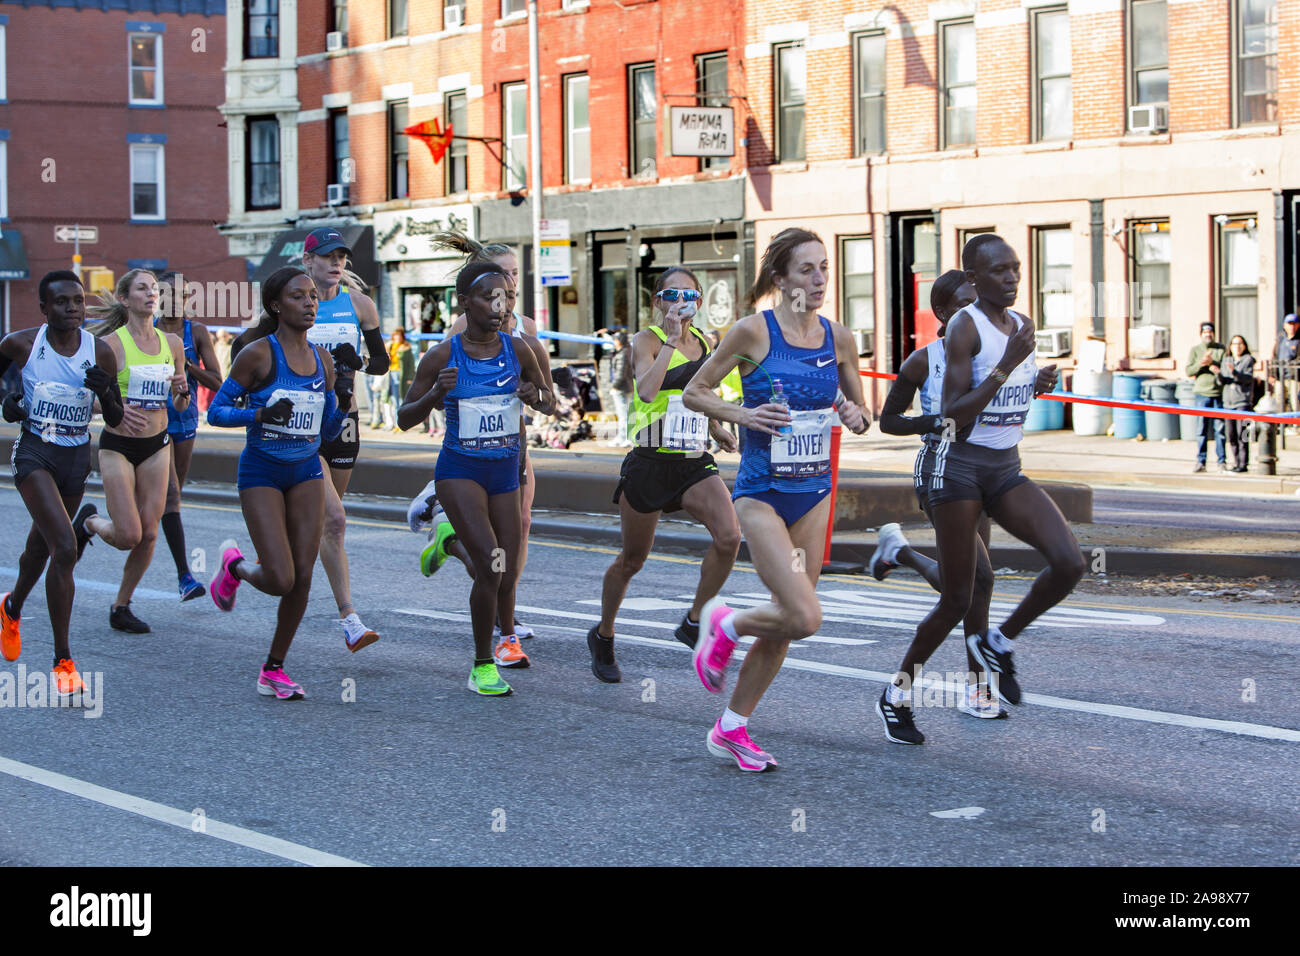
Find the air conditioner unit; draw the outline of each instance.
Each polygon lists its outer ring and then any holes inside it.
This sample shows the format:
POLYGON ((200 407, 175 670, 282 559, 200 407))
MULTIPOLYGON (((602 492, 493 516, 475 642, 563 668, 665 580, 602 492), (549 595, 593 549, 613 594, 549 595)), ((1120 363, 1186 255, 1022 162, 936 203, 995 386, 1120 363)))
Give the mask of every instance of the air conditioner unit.
POLYGON ((328 52, 334 52, 342 49, 347 46, 346 35, 341 32, 336 31, 332 32, 328 32, 326 36, 326 48, 328 52))
POLYGON ((329 184, 327 187, 327 205, 333 206, 346 205, 349 201, 349 184, 329 184))
POLYGON ((1071 329, 1045 329, 1035 333, 1036 343, 1036 354, 1041 357, 1056 357, 1069 355, 1071 351, 1071 329))
POLYGON ((858 344, 858 352, 860 356, 870 355, 874 354, 874 329, 854 329, 852 332, 858 344))
POLYGON ((462 6, 457 5, 444 7, 444 29, 458 28, 463 25, 464 9, 462 6))
POLYGON ((1129 332, 1129 354, 1131 358, 1148 359, 1156 358, 1169 354, 1170 348, 1170 328, 1156 325, 1143 325, 1131 328, 1129 332))
POLYGON ((1168 104, 1146 104, 1129 108, 1129 120, 1128 127, 1130 132, 1152 134, 1168 131, 1168 104))

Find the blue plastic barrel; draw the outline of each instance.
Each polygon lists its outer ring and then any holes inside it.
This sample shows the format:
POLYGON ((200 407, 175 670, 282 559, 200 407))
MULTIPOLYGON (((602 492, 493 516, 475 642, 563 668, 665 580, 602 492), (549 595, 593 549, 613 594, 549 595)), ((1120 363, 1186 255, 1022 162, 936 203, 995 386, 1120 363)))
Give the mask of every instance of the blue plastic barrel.
MULTIPOLYGON (((1188 441, 1197 441, 1204 418, 1192 415, 1179 415, 1181 440, 1188 441)), ((1196 403, 1195 398, 1195 384, 1193 379, 1185 379, 1176 384, 1176 396, 1179 404, 1186 407, 1194 407, 1196 403)))
MULTIPOLYGON (((1115 408, 1113 416, 1114 430, 1114 438, 1131 439, 1141 435, 1145 436, 1145 413, 1140 410, 1121 408, 1115 408)), ((1118 400, 1135 402, 1140 400, 1143 377, 1134 374, 1116 373, 1113 378, 1112 397, 1118 400)))
MULTIPOLYGON (((1032 401, 1023 426, 1026 432, 1036 431, 1059 430, 1065 428, 1065 403, 1059 401, 1036 398, 1032 401)), ((1058 392, 1063 391, 1062 384, 1062 377, 1058 376, 1057 385, 1054 391, 1058 392)))
MULTIPOLYGON (((1180 424, 1178 415, 1155 412, 1149 410, 1145 413, 1146 437, 1151 441, 1180 439, 1180 424)), ((1144 401, 1161 404, 1174 404, 1177 383, 1171 380, 1153 379, 1145 381, 1142 388, 1144 401)))

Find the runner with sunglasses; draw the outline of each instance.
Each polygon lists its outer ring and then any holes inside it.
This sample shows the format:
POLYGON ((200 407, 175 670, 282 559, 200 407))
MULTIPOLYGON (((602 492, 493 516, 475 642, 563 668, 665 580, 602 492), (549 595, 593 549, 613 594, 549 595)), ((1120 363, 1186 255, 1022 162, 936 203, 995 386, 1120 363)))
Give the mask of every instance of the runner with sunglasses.
POLYGON ((736 612, 716 598, 704 605, 694 659, 697 676, 711 693, 722 692, 730 656, 743 636, 754 637, 725 712, 707 735, 707 747, 717 757, 734 760, 742 771, 762 772, 777 763, 747 735, 747 722, 781 666, 791 641, 814 635, 822 619, 816 589, 830 516, 830 432, 835 414, 855 434, 865 433, 869 423, 863 404, 857 345, 848 329, 817 314, 826 292, 828 267, 824 245, 815 233, 794 227, 778 234, 765 251, 749 302, 777 293, 776 307, 740 319, 686 387, 683 398, 685 407, 714 419, 736 421, 746 427, 743 453, 732 496, 754 567, 771 594, 770 603, 736 612), (736 365, 742 366, 743 405, 738 407, 713 392, 736 365), (785 400, 778 402, 777 379, 785 400))
POLYGON ((703 365, 711 351, 703 335, 691 324, 701 298, 698 281, 690 270, 676 265, 661 274, 654 292, 655 324, 635 335, 632 344, 636 381, 628 431, 636 446, 627 454, 613 499, 620 507, 622 537, 620 552, 603 576, 601 619, 586 635, 594 674, 601 682, 620 683, 622 675, 614 655, 615 620, 628 586, 651 552, 661 512, 684 510, 708 529, 714 542, 701 563, 699 581, 691 607, 676 630, 677 639, 693 649, 698 641, 700 616, 706 603, 720 592, 731 571, 739 547, 740 531, 726 486, 711 455, 706 450, 710 435, 727 451, 736 451, 736 440, 724 426, 684 407, 681 392, 703 365))

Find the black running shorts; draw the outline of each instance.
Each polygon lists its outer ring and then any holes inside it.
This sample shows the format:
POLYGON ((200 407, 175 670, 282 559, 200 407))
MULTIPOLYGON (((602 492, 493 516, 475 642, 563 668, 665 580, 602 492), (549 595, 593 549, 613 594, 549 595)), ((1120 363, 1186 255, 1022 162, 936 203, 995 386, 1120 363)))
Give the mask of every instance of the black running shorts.
POLYGON ((959 441, 938 444, 929 460, 932 464, 929 485, 928 502, 931 508, 951 501, 972 500, 982 501, 985 512, 990 512, 1000 498, 1013 488, 1029 480, 1022 474, 1018 448, 995 449, 959 441))
POLYGON ((338 437, 328 442, 321 442, 320 455, 331 469, 349 470, 354 467, 359 455, 359 413, 355 410, 347 414, 338 437))
POLYGON ((681 497, 690 487, 719 473, 712 455, 705 453, 692 457, 680 454, 663 454, 641 449, 632 449, 624 459, 620 480, 613 497, 615 504, 625 495, 630 506, 639 513, 674 512, 682 509, 681 497))
POLYGON ((89 441, 79 445, 67 446, 44 442, 36 435, 23 428, 14 442, 11 451, 11 464, 15 487, 19 486, 34 471, 46 471, 52 476, 61 497, 78 497, 83 493, 91 466, 91 446, 89 441))

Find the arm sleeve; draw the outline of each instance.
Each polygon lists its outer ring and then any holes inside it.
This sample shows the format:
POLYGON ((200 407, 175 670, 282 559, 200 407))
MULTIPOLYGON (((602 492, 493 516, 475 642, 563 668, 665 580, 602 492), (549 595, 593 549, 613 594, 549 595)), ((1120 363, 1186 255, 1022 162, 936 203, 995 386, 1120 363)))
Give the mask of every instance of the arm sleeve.
POLYGON ((369 363, 363 371, 369 375, 380 375, 388 372, 390 365, 389 355, 384 345, 382 334, 378 328, 362 330, 365 344, 370 356, 369 363))
POLYGON ((247 394, 247 390, 232 378, 228 378, 214 397, 208 411, 208 423, 220 427, 245 427, 255 424, 257 410, 253 408, 238 408, 235 403, 238 399, 247 394))
POLYGON ((106 424, 111 427, 115 427, 120 424, 124 416, 124 408, 121 398, 118 382, 114 380, 105 396, 99 396, 101 413, 106 424))
POLYGON ((322 439, 327 442, 335 440, 340 433, 347 415, 342 409, 333 390, 326 390, 324 411, 322 425, 322 439))

